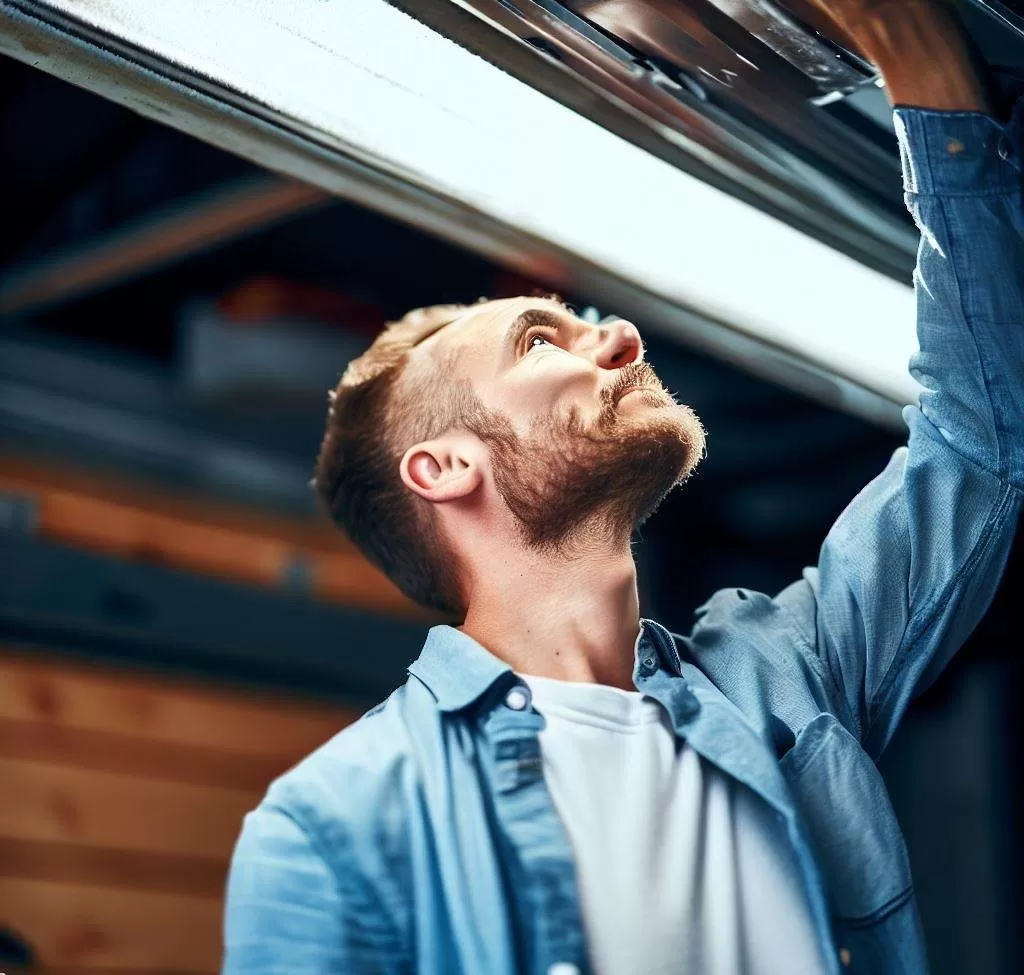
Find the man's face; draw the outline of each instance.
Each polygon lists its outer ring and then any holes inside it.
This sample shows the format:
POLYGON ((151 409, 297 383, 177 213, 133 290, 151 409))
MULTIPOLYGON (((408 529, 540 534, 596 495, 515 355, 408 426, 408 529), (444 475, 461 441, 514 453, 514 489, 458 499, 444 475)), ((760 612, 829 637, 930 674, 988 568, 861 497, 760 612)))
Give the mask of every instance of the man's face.
POLYGON ((704 432, 691 408, 676 404, 643 358, 643 347, 635 326, 618 318, 595 325, 581 320, 551 299, 515 298, 479 304, 421 344, 413 353, 418 357, 453 357, 458 378, 469 382, 482 408, 467 424, 489 448, 494 484, 522 527, 525 540, 533 546, 561 547, 586 530, 628 537, 670 490, 692 471, 704 451, 704 432))

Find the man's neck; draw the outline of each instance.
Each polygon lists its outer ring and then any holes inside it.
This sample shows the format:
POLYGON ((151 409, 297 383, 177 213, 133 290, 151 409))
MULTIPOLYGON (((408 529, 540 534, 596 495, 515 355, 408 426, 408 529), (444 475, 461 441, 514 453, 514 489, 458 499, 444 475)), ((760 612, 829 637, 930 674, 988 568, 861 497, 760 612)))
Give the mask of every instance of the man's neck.
POLYGON ((502 563, 501 570, 474 585, 469 610, 460 629, 520 673, 580 682, 601 683, 633 691, 634 646, 639 630, 639 609, 635 567, 628 544, 619 550, 583 552, 561 561, 543 553, 518 551, 502 563))

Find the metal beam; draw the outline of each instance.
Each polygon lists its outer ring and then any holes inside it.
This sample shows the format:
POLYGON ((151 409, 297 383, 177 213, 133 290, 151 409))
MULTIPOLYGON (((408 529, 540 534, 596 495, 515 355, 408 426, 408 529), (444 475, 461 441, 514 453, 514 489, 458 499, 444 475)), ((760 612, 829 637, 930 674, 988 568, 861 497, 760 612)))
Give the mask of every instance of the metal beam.
POLYGON ((255 13, 243 2, 226 3, 199 34, 187 9, 154 1, 128 18, 122 0, 97 6, 73 0, 0 0, 0 51, 275 171, 283 172, 494 259, 556 289, 573 293, 826 403, 887 425, 899 425, 899 405, 917 395, 904 366, 912 338, 909 291, 841 257, 832 250, 731 200, 540 95, 376 0, 324 6, 311 0, 281 6, 279 20, 255 13), (547 154, 515 166, 514 136, 540 126, 573 145, 573 152, 547 154), (770 247, 739 231, 723 234, 724 213, 754 223, 784 242, 770 247), (729 310, 738 301, 750 310, 755 295, 757 318, 773 315, 779 334, 729 310), (489 93, 515 102, 514 117, 497 124, 489 93), (886 339, 886 362, 869 365, 872 335, 886 339), (460 159, 441 132, 449 132, 471 151, 460 159), (569 201, 578 217, 554 219, 556 204, 569 201), (764 264, 766 256, 778 264, 780 247, 788 263, 784 275, 764 264), (826 296, 838 287, 850 296, 840 309, 826 296), (265 52, 274 50, 275 71, 268 73, 265 52), (657 203, 639 200, 657 184, 657 203), (733 276, 732 287, 718 286, 722 274, 733 276), (287 63, 304 66, 301 75, 287 69, 287 63), (634 173, 623 182, 623 163, 634 173))
POLYGON ((75 247, 59 251, 26 266, 12 268, 0 274, 0 315, 36 312, 128 280, 229 241, 243 237, 281 221, 318 208, 331 199, 322 189, 292 180, 266 175, 235 183, 180 201, 144 216, 129 225, 75 247))

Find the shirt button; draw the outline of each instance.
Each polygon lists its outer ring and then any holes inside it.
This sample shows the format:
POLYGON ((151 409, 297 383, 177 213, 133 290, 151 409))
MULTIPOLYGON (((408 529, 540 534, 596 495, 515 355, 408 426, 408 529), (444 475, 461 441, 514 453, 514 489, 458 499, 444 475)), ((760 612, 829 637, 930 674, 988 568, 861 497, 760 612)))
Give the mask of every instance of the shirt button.
POLYGON ((839 957, 841 964, 845 967, 849 967, 852 961, 852 955, 848 948, 842 947, 839 951, 839 957))
POLYGON ((509 691, 505 698, 505 702, 508 707, 515 711, 522 711, 526 709, 530 703, 529 694, 526 688, 522 686, 516 686, 509 691))
POLYGON ((561 962, 550 965, 548 969, 548 975, 579 975, 579 970, 578 966, 572 963, 564 962, 561 962))

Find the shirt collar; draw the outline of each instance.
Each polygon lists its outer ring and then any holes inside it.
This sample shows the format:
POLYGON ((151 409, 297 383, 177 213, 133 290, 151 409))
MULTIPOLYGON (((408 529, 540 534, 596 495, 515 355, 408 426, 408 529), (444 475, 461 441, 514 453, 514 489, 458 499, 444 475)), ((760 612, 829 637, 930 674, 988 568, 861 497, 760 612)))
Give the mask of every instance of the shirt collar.
MULTIPOLYGON (((471 637, 451 625, 436 625, 430 629, 418 659, 409 666, 408 671, 423 683, 435 698, 441 711, 448 712, 460 710, 475 702, 503 676, 512 672, 509 665, 495 656, 471 637)), ((638 655, 648 639, 653 642, 662 664, 678 676, 681 672, 681 662, 673 639, 666 629, 652 620, 642 619, 635 650, 638 655)))
POLYGON ((644 641, 649 640, 653 643, 662 666, 676 676, 681 676, 683 663, 675 638, 664 626, 654 620, 641 619, 642 626, 640 640, 638 646, 638 655, 644 641))
POLYGON ((436 699, 439 709, 446 712, 459 710, 473 703, 503 675, 511 672, 509 665, 497 658, 471 637, 452 626, 441 624, 431 628, 419 657, 408 668, 409 672, 423 683, 436 699))

